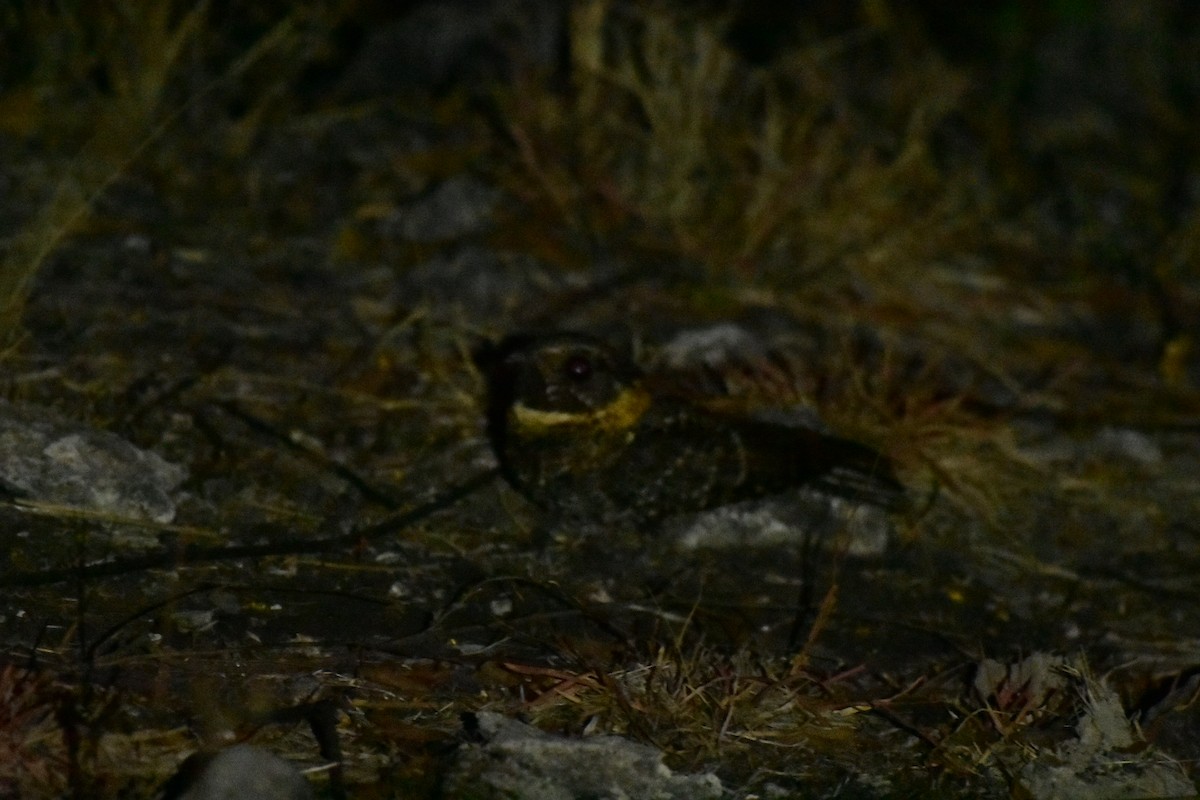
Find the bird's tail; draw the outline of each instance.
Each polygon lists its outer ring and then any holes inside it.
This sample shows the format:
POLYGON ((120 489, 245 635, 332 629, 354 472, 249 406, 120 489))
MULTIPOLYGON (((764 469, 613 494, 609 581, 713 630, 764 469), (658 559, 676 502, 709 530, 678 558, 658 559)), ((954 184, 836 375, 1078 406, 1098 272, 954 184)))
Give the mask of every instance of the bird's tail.
POLYGON ((867 446, 848 440, 835 437, 824 437, 822 443, 823 455, 828 469, 813 482, 815 486, 831 494, 850 500, 872 504, 890 511, 902 511, 910 507, 911 503, 904 487, 896 477, 892 463, 886 456, 867 446))

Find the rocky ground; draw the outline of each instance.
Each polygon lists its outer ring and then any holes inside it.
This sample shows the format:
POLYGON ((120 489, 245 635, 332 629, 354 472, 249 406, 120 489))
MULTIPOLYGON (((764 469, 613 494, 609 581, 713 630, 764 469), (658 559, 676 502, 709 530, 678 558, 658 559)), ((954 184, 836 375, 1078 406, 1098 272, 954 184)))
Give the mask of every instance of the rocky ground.
MULTIPOLYGON (((197 56, 164 66, 155 105, 121 79, 120 61, 100 62, 108 77, 39 106, 15 88, 0 95, 6 158, 0 180, 9 288, 18 313, 4 358, 0 461, 0 796, 214 796, 241 775, 278 775, 257 797, 307 797, 298 768, 319 797, 1171 797, 1195 793, 1200 612, 1200 368, 1195 355, 1200 192, 1195 124, 1200 82, 1175 56, 1197 45, 1197 20, 1167 3, 1044 16, 998 4, 984 22, 862 9, 788 20, 776 42, 748 6, 693 14, 665 5, 524 3, 415 3, 396 13, 317 6, 279 20, 217 9, 207 18, 147 19, 133 47, 171 41, 197 56), (581 329, 628 348, 647 371, 700 378, 695 389, 748 415, 829 428, 887 452, 913 501, 893 513, 804 490, 645 528, 556 528, 499 477, 484 428, 485 382, 471 354, 513 330, 581 329), (100 98, 95 122, 79 130, 79 109, 100 98), (974 61, 959 50, 974 35, 983 43, 974 61)), ((48 24, 29 9, 20 25, 48 24)))

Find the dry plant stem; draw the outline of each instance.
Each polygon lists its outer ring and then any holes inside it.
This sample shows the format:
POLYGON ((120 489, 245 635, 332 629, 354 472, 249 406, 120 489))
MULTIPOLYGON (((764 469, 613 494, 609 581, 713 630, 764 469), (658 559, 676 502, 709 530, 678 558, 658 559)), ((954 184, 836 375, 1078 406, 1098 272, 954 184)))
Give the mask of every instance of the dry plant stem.
POLYGON ((148 125, 176 62, 188 42, 202 28, 209 4, 202 1, 189 10, 173 31, 167 29, 171 3, 150 4, 155 21, 139 20, 139 25, 156 24, 162 39, 154 45, 154 69, 112 70, 119 99, 99 118, 94 136, 83 146, 67 175, 60 179, 52 196, 34 216, 0 262, 0 341, 11 346, 19 334, 19 326, 33 278, 49 256, 86 221, 99 197, 155 144, 190 110, 220 86, 241 75, 292 33, 293 21, 286 17, 219 76, 162 118, 139 138, 129 135, 129 127, 142 128, 148 125), (86 165, 94 163, 104 167, 99 175, 86 165))
POLYGON ((837 604, 838 585, 834 582, 825 594, 823 598, 804 644, 798 653, 793 658, 788 678, 795 678, 800 676, 807 665, 810 650, 831 620, 837 604))
MULTIPOLYGON (((274 542, 256 545, 202 546, 184 544, 180 547, 160 550, 141 556, 57 569, 12 573, 0 576, 0 587, 37 586, 133 573, 151 569, 171 569, 183 564, 193 565, 228 560, 323 552, 341 547, 348 547, 401 530, 447 508, 493 481, 498 475, 497 470, 488 470, 469 479, 427 502, 408 510, 396 512, 377 522, 357 528, 348 533, 312 538, 282 537, 274 542)), ((336 530, 339 522, 333 519, 325 527, 336 530)), ((11 507, 21 509, 20 503, 9 503, 11 507)))

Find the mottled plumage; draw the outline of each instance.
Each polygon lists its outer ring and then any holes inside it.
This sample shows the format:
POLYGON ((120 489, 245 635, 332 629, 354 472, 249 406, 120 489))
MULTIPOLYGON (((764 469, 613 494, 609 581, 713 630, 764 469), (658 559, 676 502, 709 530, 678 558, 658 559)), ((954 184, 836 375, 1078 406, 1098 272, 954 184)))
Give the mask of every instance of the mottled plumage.
POLYGON ((538 337, 509 337, 480 356, 489 381, 489 433, 503 473, 510 483, 533 502, 567 518, 592 521, 625 518, 644 523, 811 485, 844 497, 887 507, 900 506, 905 496, 886 459, 867 446, 810 430, 717 413, 679 397, 653 392, 631 360, 591 338, 571 333, 538 337))

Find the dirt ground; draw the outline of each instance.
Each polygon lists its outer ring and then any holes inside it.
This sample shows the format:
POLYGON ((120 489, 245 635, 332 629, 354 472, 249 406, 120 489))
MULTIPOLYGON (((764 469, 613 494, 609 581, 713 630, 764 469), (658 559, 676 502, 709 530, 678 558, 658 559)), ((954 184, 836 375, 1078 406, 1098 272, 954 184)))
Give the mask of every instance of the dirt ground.
POLYGON ((928 4, 826 4, 778 18, 761 5, 580 3, 412 3, 391 11, 369 4, 147 11, 134 32, 118 11, 13 11, 3 34, 16 53, 0 89, 0 215, 8 309, 0 413, 0 796, 154 797, 188 753, 251 741, 306 767, 320 797, 513 797, 460 776, 478 715, 495 712, 574 742, 609 733, 655 749, 678 775, 716 775, 727 797, 1107 797, 1191 795, 1200 744, 1200 391, 1195 341, 1200 300, 1200 78, 1194 66, 1200 19, 1179 3, 1099 3, 1042 12, 1002 1, 969 16, 928 4), (704 377, 696 390, 749 416, 815 424, 885 452, 912 501, 896 512, 805 490, 652 526, 556 524, 499 476, 485 429, 486 381, 471 354, 509 332, 581 330, 628 349, 646 372, 704 377), (53 58, 33 43, 46 30, 64 31, 53 58))

